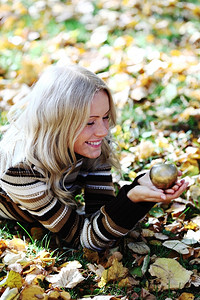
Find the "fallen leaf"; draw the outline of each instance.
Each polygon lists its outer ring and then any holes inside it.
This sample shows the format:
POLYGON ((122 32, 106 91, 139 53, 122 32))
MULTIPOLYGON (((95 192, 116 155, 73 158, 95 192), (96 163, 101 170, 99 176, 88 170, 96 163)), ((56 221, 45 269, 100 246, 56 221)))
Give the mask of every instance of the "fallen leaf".
POLYGON ((116 259, 114 259, 111 267, 103 271, 101 278, 101 280, 98 284, 99 287, 103 287, 104 286, 110 281, 115 281, 119 280, 123 278, 127 275, 128 271, 128 269, 122 266, 124 265, 116 259))
POLYGON ((0 240, 0 255, 2 255, 2 254, 5 250, 7 248, 7 244, 4 240, 0 240))
POLYGON ((149 271, 152 276, 156 276, 159 280, 160 281, 159 288, 165 290, 170 288, 171 289, 182 289, 188 281, 189 281, 190 277, 193 273, 192 271, 189 271, 182 267, 176 260, 168 258, 158 258, 150 267, 149 271))
POLYGON ((4 256, 2 260, 4 264, 9 265, 9 264, 13 264, 17 262, 27 261, 28 259, 26 257, 26 253, 21 251, 22 252, 13 253, 15 252, 9 251, 6 249, 3 254, 4 256))
POLYGON ((194 299, 194 295, 190 293, 183 293, 179 296, 178 300, 193 300, 194 299))
POLYGON ((0 282, 0 286, 4 286, 8 287, 12 289, 12 288, 16 288, 20 289, 22 286, 23 281, 21 275, 18 273, 12 270, 7 274, 7 276, 4 280, 0 282))
POLYGON ((189 245, 190 244, 194 244, 200 242, 200 230, 196 231, 190 230, 188 230, 186 234, 185 233, 183 240, 182 238, 182 242, 184 242, 184 243, 189 245))
POLYGON ((165 213, 164 211, 161 207, 155 206, 154 207, 150 209, 149 214, 154 217, 158 218, 163 216, 165 213))
POLYGON ((22 290, 22 291, 20 295, 21 300, 31 300, 29 299, 34 300, 43 299, 44 297, 44 288, 43 290, 40 286, 36 285, 30 285, 26 287, 22 290))
POLYGON ((54 275, 48 275, 45 279, 51 283, 52 283, 52 287, 61 287, 72 288, 76 286, 76 285, 84 280, 84 278, 78 269, 72 266, 71 268, 70 264, 65 267, 63 267, 59 273, 54 275))
POLYGON ((8 286, 5 291, 3 293, 0 298, 0 300, 13 300, 18 293, 18 289, 16 288, 12 288, 11 290, 8 286))
POLYGON ((148 141, 142 140, 140 144, 137 147, 138 158, 141 159, 145 159, 151 157, 155 152, 155 148, 154 144, 150 141, 148 141))
POLYGON ((98 252, 91 250, 87 248, 83 248, 84 258, 86 258, 89 262, 96 263, 98 264, 99 262, 99 257, 98 252))
POLYGON ((144 299, 149 300, 156 300, 156 296, 152 295, 154 294, 149 294, 151 293, 147 290, 143 288, 141 290, 141 299, 146 300, 144 299))
POLYGON ((148 254, 150 251, 150 249, 146 243, 142 242, 136 242, 134 243, 132 242, 128 244, 128 248, 132 250, 134 252, 140 254, 148 254))
POLYGON ((163 242, 163 246, 164 246, 177 252, 181 254, 188 254, 189 252, 188 247, 187 245, 183 243, 178 240, 171 240, 163 242))
POLYGON ((102 274, 105 269, 101 264, 95 265, 94 265, 90 263, 88 264, 87 265, 88 269, 94 273, 96 274, 96 278, 95 279, 97 280, 101 278, 102 274))
POLYGON ((21 239, 19 238, 15 238, 13 239, 8 243, 8 247, 12 249, 14 249, 18 251, 26 251, 27 245, 26 247, 26 243, 21 239))

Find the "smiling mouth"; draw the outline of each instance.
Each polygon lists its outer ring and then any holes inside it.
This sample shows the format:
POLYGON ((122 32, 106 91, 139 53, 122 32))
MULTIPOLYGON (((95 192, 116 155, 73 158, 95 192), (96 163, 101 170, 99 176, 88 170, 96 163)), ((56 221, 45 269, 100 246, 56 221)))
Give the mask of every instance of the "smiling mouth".
POLYGON ((103 141, 99 141, 97 142, 85 142, 89 145, 94 146, 100 146, 102 142, 103 141))

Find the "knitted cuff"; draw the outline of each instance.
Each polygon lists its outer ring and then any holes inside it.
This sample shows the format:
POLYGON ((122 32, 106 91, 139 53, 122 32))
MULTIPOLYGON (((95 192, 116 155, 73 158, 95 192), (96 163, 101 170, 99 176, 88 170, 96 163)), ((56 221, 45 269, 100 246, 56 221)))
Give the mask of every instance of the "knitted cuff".
POLYGON ((130 200, 127 196, 128 191, 138 185, 139 185, 138 180, 138 179, 144 175, 145 174, 138 175, 132 184, 123 186, 120 190, 116 198, 105 206, 105 210, 115 224, 123 228, 126 228, 127 230, 131 230, 138 221, 146 215, 146 213, 156 204, 153 202, 141 202, 135 203, 130 200))

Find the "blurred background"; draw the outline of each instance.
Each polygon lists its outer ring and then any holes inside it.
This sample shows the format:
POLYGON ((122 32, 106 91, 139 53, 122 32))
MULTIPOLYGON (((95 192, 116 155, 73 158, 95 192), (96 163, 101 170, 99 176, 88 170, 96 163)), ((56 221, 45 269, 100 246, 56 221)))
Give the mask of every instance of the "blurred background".
POLYGON ((199 176, 200 152, 199 148, 200 142, 199 132, 200 126, 200 50, 200 2, 196 0, 187 1, 167 0, 74 0, 70 1, 58 0, 15 0, 11 1, 1 0, 0 4, 0 91, 1 131, 3 131, 8 109, 30 91, 31 86, 37 79, 40 74, 48 65, 56 63, 63 64, 79 64, 98 74, 108 85, 112 90, 118 113, 118 125, 112 130, 119 152, 119 157, 122 164, 122 180, 132 180, 142 168, 150 168, 155 162, 166 161, 174 162, 182 171, 184 176, 199 176))

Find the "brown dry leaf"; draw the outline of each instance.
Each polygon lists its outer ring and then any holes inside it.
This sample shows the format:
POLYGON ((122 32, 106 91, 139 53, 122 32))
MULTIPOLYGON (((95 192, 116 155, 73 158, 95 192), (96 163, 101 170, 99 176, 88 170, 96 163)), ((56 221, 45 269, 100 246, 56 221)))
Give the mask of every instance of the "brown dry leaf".
POLYGON ((105 266, 105 268, 107 268, 111 266, 115 258, 116 259, 119 261, 121 261, 123 257, 123 255, 118 251, 115 252, 109 257, 107 262, 105 266))
POLYGON ((190 277, 193 273, 192 271, 189 271, 182 267, 176 260, 168 258, 159 258, 150 266, 149 271, 152 276, 156 276, 159 279, 160 283, 157 287, 161 290, 174 289, 180 289, 184 288, 185 284, 189 281, 190 277))
POLYGON ((85 248, 83 248, 83 253, 84 253, 83 257, 87 259, 89 262, 96 263, 98 264, 99 262, 99 257, 98 252, 85 248))
POLYGON ((177 202, 173 202, 169 209, 166 210, 167 213, 171 213, 173 217, 173 218, 177 216, 178 217, 180 213, 181 213, 185 210, 186 206, 186 204, 179 203, 177 202))
POLYGON ((41 240, 44 235, 44 230, 40 227, 32 227, 30 231, 31 232, 31 236, 34 238, 32 239, 41 240))
POLYGON ((44 288, 43 290, 40 286, 36 285, 30 285, 26 287, 22 290, 22 291, 20 295, 20 299, 23 300, 31 300, 29 299, 33 300, 44 299, 44 288))
POLYGON ((127 275, 128 271, 128 269, 122 266, 124 265, 116 259, 114 259, 113 262, 112 266, 106 270, 104 270, 101 277, 101 281, 98 284, 99 287, 103 287, 104 286, 110 281, 115 281, 119 280, 127 275))
POLYGON ((178 300, 193 300, 194 299, 194 295, 190 293, 183 293, 179 296, 178 300))
POLYGON ((27 246, 26 244, 22 239, 18 238, 16 238, 12 239, 8 244, 8 247, 12 249, 14 249, 18 251, 26 251, 27 246))
POLYGON ((2 255, 2 254, 5 250, 7 248, 7 244, 4 240, 0 240, 0 255, 2 255))
POLYGON ((131 277, 127 277, 123 279, 118 282, 118 286, 121 287, 129 287, 134 286, 139 284, 139 281, 137 281, 133 278, 131 277))
POLYGON ((149 291, 143 288, 141 290, 141 299, 146 300, 144 299, 149 300, 156 300, 156 296, 155 296, 151 294, 150 293, 149 291))
POLYGON ((195 286, 196 287, 200 287, 200 276, 196 275, 192 275, 191 278, 191 284, 195 286))

